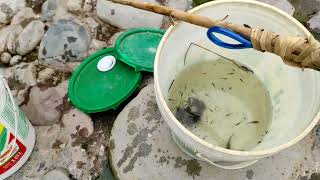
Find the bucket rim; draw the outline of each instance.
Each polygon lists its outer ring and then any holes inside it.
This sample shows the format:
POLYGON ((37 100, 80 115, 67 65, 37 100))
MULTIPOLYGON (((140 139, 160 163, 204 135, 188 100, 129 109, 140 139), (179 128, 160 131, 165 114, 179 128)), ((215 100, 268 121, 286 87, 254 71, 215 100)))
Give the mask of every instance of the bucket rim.
MULTIPOLYGON (((154 85, 155 93, 158 97, 157 99, 164 109, 164 110, 168 115, 171 120, 173 120, 176 125, 188 136, 202 145, 213 150, 221 152, 226 154, 240 156, 262 156, 271 155, 279 152, 297 143, 301 140, 307 135, 311 132, 318 122, 320 118, 320 108, 311 123, 298 135, 286 143, 280 145, 276 147, 264 150, 244 151, 231 150, 227 149, 217 146, 215 146, 198 137, 185 128, 175 117, 169 108, 160 89, 158 71, 160 55, 164 45, 171 34, 175 27, 171 25, 167 30, 160 42, 156 54, 154 64, 154 85)), ((237 3, 252 4, 260 6, 275 12, 291 21, 300 29, 304 32, 306 36, 310 36, 311 34, 299 21, 282 10, 278 8, 268 4, 262 2, 249 0, 218 0, 214 1, 211 1, 198 6, 188 11, 188 12, 193 13, 198 11, 203 8, 214 5, 228 3, 233 3, 233 2, 237 3)), ((182 22, 178 22, 177 25, 181 23, 182 22)), ((313 77, 315 74, 313 72, 313 77)))

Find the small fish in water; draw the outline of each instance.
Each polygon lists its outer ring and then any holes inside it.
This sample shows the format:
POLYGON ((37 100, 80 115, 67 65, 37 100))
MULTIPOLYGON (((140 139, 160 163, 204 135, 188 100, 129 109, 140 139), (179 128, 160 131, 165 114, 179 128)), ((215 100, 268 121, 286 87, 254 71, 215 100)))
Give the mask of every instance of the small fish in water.
POLYGON ((201 101, 201 100, 191 97, 189 97, 187 102, 185 110, 190 114, 191 114, 196 117, 201 117, 203 113, 203 112, 205 109, 206 108, 204 102, 201 101))
POLYGON ((258 124, 260 122, 258 121, 252 121, 250 122, 246 123, 248 124, 258 124))
POLYGON ((231 147, 231 142, 233 135, 233 134, 230 136, 225 148, 228 149, 232 148, 231 147))
POLYGON ((234 125, 237 126, 241 124, 241 122, 239 122, 234 125))

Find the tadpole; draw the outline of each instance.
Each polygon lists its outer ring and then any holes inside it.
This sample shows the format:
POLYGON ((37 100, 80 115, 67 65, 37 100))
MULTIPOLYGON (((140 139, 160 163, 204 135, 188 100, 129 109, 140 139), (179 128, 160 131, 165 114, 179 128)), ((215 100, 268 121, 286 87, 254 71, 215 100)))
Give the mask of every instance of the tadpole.
POLYGON ((189 97, 186 103, 182 107, 178 107, 175 114, 176 118, 183 124, 187 126, 188 126, 192 125, 200 120, 206 107, 204 103, 200 100, 192 97, 189 97))

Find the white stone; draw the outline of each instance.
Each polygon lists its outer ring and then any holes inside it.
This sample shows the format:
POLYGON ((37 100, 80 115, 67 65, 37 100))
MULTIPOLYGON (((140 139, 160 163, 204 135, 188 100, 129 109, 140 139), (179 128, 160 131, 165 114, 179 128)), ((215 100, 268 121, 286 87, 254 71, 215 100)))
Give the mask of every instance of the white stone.
POLYGON ((16 104, 16 105, 20 106, 25 100, 25 98, 28 92, 29 92, 29 88, 31 87, 27 86, 25 88, 18 91, 17 92, 17 93, 14 97, 16 104))
POLYGON ((99 25, 99 24, 94 18, 90 17, 89 17, 85 19, 85 23, 90 29, 91 33, 95 32, 99 25))
POLYGON ((89 12, 91 11, 93 7, 89 4, 85 3, 83 7, 83 11, 88 13, 89 12))
POLYGON ((68 0, 67 6, 69 11, 74 12, 79 12, 81 9, 83 4, 83 0, 68 0))
POLYGON ((27 25, 20 34, 18 38, 18 42, 16 51, 17 51, 18 54, 23 55, 24 55, 31 51, 38 45, 42 38, 44 34, 44 27, 45 27, 44 23, 39 20, 34 20, 27 25))
POLYGON ((7 52, 4 52, 2 53, 0 58, 2 63, 7 64, 9 63, 11 58, 11 54, 7 52))
POLYGON ((83 8, 83 12, 88 14, 94 11, 96 2, 96 0, 84 0, 84 4, 82 10, 83 8))
POLYGON ((11 23, 11 25, 20 24, 21 22, 24 26, 26 25, 33 20, 36 19, 36 15, 33 11, 32 8, 27 7, 22 9, 12 18, 11 23))
POLYGON ((43 84, 44 84, 52 79, 55 73, 55 70, 51 68, 46 68, 42 70, 38 73, 38 75, 37 82, 43 84))
POLYGON ((37 76, 36 69, 34 63, 29 63, 21 62, 21 63, 15 66, 8 68, 5 74, 6 77, 9 78, 13 79, 17 81, 21 84, 23 84, 27 86, 32 86, 36 85, 36 74, 37 76))
POLYGON ((25 0, 0 0, 0 23, 6 24, 9 23, 12 18, 17 12, 20 9, 25 7, 26 5, 26 4, 25 0))
POLYGON ((63 168, 59 167, 61 168, 57 168, 53 170, 52 170, 46 174, 40 179, 42 180, 70 180, 69 175, 69 173, 67 169, 63 168))
POLYGON ((17 64, 22 61, 22 56, 18 55, 13 56, 10 60, 10 66, 13 66, 17 64))
POLYGON ((67 130, 72 134, 77 134, 82 137, 88 137, 92 135, 94 129, 93 124, 91 117, 85 114, 77 109, 73 108, 75 109, 72 109, 62 116, 62 121, 67 130))
POLYGON ((266 3, 274 6, 284 11, 290 15, 292 16, 294 14, 295 10, 294 6, 287 0, 258 0, 258 1, 266 3))
POLYGON ((6 47, 8 36, 12 30, 12 26, 4 26, 6 27, 2 27, 0 30, 0 53, 4 52, 6 49, 6 47))
POLYGON ((67 97, 69 82, 69 80, 66 80, 62 82, 55 87, 56 90, 60 96, 61 97, 65 98, 67 97))
POLYGON ((315 32, 320 33, 320 10, 316 15, 312 16, 312 18, 307 22, 309 26, 309 29, 315 32))
POLYGON ((59 5, 58 2, 58 0, 48 0, 42 4, 41 9, 41 20, 45 21, 49 21, 53 20, 53 18, 55 15, 59 5))
POLYGON ((63 97, 60 96, 60 95, 55 88, 51 87, 47 88, 42 88, 35 86, 30 89, 29 100, 26 105, 23 105, 22 108, 30 121, 33 125, 40 125, 44 126, 51 125, 57 122, 60 118, 62 114, 63 101, 63 97))
POLYGON ((167 0, 169 1, 165 1, 166 6, 176 9, 177 9, 181 10, 186 11, 192 2, 193 1, 187 0, 167 0))
MULTIPOLYGON (((113 3, 113 2, 106 0, 97 0, 96 10, 97 12, 97 16, 102 20, 113 25, 122 29, 134 28, 141 27, 154 27, 158 28, 162 26, 163 16, 158 14, 153 13, 127 6, 113 3)), ((155 0, 143 0, 143 2, 146 2, 160 4, 155 0)))
POLYGON ((23 30, 22 26, 20 25, 11 25, 12 27, 12 31, 9 33, 7 41, 7 48, 10 53, 15 54, 16 54, 16 52, 17 40, 20 34, 23 30))
POLYGON ((41 19, 42 21, 55 22, 59 21, 61 19, 77 19, 73 15, 67 12, 67 6, 68 0, 48 0, 42 4, 41 11, 41 19))
POLYGON ((92 40, 89 47, 89 55, 90 55, 100 50, 105 47, 107 47, 107 43, 103 41, 95 40, 97 39, 92 39, 92 40))

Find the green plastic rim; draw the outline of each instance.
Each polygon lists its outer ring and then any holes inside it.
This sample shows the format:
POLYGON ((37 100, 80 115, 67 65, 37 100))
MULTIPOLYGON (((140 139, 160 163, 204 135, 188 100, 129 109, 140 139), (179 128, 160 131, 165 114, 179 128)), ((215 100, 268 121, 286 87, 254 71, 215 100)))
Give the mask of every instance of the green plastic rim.
POLYGON ((166 30, 151 28, 134 28, 127 31, 121 34, 117 39, 115 44, 115 48, 116 54, 118 59, 135 68, 136 71, 142 71, 153 72, 153 68, 155 55, 159 44, 166 30))
POLYGON ((127 65, 121 61, 117 60, 115 66, 110 71, 106 72, 100 72, 97 68, 97 64, 100 59, 108 55, 114 55, 114 48, 107 48, 99 51, 93 54, 83 61, 79 66, 73 73, 69 83, 68 91, 68 95, 73 105, 82 111, 86 113, 93 113, 105 111, 111 109, 115 109, 132 94, 138 88, 141 81, 141 72, 135 72, 133 68, 127 65))

